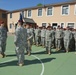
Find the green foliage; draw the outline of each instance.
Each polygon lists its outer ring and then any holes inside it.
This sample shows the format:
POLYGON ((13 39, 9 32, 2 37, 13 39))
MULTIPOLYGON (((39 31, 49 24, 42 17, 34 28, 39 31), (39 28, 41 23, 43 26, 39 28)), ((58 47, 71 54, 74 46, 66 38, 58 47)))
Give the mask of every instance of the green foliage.
POLYGON ((44 5, 40 3, 38 4, 37 5, 37 6, 41 6, 44 5))

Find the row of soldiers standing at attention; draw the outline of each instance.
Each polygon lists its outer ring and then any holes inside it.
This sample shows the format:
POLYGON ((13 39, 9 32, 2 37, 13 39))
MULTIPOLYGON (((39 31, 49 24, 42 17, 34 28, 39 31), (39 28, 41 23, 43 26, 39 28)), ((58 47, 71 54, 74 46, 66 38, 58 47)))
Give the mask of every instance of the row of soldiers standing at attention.
MULTIPOLYGON (((24 23, 23 25, 23 23, 20 19, 18 22, 18 24, 15 32, 15 36, 14 43, 16 47, 15 51, 18 59, 18 65, 21 66, 24 64, 24 57, 25 59, 24 54, 25 48, 28 55, 29 55, 31 54, 33 42, 34 42, 35 45, 44 47, 46 48, 46 52, 49 54, 51 54, 51 50, 52 48, 56 48, 56 51, 58 51, 62 49, 64 46, 64 50, 67 52, 69 52, 69 46, 71 42, 72 39, 74 39, 75 49, 76 51, 76 30, 70 30, 70 28, 68 27, 65 29, 64 29, 59 26, 56 28, 58 29, 54 28, 50 27, 52 26, 48 26, 46 29, 44 25, 42 28, 37 26, 35 27, 37 28, 33 28, 33 27, 29 25, 24 23)), ((2 22, 0 26, 0 57, 5 57, 6 42, 7 38, 7 30, 4 26, 4 22, 2 22)))
POLYGON ((76 40, 76 29, 73 29, 68 26, 67 27, 67 28, 62 29, 64 28, 60 27, 60 25, 58 25, 57 29, 55 28, 50 27, 52 26, 48 26, 46 29, 44 25, 42 28, 41 28, 37 26, 36 29, 34 29, 32 30, 34 35, 33 38, 34 36, 34 42, 36 46, 40 46, 41 44, 41 46, 46 48, 46 52, 49 54, 51 54, 51 50, 52 48, 56 48, 56 51, 58 51, 62 49, 64 49, 64 51, 69 52, 71 47, 73 50, 75 46, 75 51, 76 49, 76 42, 75 44, 76 40))

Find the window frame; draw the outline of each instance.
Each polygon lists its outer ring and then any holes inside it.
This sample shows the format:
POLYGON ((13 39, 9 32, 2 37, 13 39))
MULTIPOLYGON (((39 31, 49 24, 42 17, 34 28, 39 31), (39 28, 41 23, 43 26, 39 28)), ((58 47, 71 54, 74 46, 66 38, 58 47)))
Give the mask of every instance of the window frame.
POLYGON ((53 16, 54 11, 54 7, 53 6, 45 8, 47 9, 46 14, 48 16, 53 16), (52 8, 52 15, 48 15, 48 8, 52 8))
POLYGON ((30 9, 31 10, 27 10, 27 17, 30 18, 32 17, 32 10, 30 9), (31 11, 31 15, 29 17, 29 11, 31 11))
POLYGON ((7 18, 7 14, 3 13, 2 14, 2 18, 5 18, 3 19, 7 18), (3 17, 3 15, 4 15, 4 16, 3 17))
POLYGON ((70 13, 70 5, 66 4, 68 5, 62 5, 61 8, 61 15, 64 16, 68 16, 70 13), (63 6, 68 6, 68 14, 64 14, 62 13, 63 9, 63 6))
POLYGON ((43 15, 43 8, 38 8, 37 11, 37 16, 40 17, 42 17, 43 15), (40 16, 39 15, 39 9, 42 9, 42 15, 40 16))
POLYGON ((10 14, 10 18, 12 18, 12 11, 10 14))
POLYGON ((74 23, 74 27, 72 28, 75 28, 75 22, 67 22, 67 25, 65 26, 68 26, 68 23, 74 23))
POLYGON ((41 22, 43 23, 40 25, 44 26, 42 24, 45 23, 46 24, 45 28, 46 26, 47 28, 47 22, 41 22))

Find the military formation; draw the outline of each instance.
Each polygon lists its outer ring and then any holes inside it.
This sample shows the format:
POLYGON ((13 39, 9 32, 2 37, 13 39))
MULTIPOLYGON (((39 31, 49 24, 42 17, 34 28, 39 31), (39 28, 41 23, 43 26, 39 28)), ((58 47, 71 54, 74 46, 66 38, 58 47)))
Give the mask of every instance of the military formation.
MULTIPOLYGON (((63 50, 66 52, 68 52, 73 48, 75 48, 74 50, 76 51, 76 29, 73 29, 68 26, 66 29, 61 27, 60 26, 59 24, 57 28, 56 28, 49 25, 47 28, 44 26, 40 27, 38 26, 34 27, 31 25, 24 23, 20 20, 19 19, 16 30, 15 31, 15 36, 14 40, 15 48, 16 56, 17 54, 18 64, 19 66, 23 66, 25 57, 24 54, 25 56, 24 52, 26 48, 26 52, 29 57, 31 55, 32 47, 33 44, 37 46, 37 47, 40 46, 46 49, 46 53, 50 55, 52 53, 52 49, 55 48, 57 52, 58 51, 63 50)), ((0 57, 4 58, 6 56, 5 53, 6 48, 7 34, 7 30, 4 25, 4 22, 1 22, 0 27, 0 57)))

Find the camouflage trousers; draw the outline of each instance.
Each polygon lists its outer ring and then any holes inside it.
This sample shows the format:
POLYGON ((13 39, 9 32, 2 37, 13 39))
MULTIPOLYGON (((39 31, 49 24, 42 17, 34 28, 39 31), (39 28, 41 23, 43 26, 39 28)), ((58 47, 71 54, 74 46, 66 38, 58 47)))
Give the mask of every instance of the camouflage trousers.
POLYGON ((36 45, 38 45, 38 36, 35 36, 36 45))
POLYGON ((64 39, 64 47, 67 51, 69 48, 69 44, 70 40, 68 39, 64 39))
POLYGON ((0 53, 3 54, 5 52, 6 48, 6 41, 0 41, 0 53))
POLYGON ((75 52, 76 50, 76 37, 75 39, 75 52))
POLYGON ((53 41, 46 41, 46 51, 49 50, 51 50, 52 42, 53 41))
POLYGON ((45 46, 45 37, 41 37, 41 42, 42 46, 45 46))
POLYGON ((32 45, 31 41, 28 40, 27 42, 26 51, 29 52, 27 51, 31 52, 31 49, 32 45))
POLYGON ((57 48, 59 48, 60 50, 61 46, 61 39, 57 39, 57 37, 55 41, 56 47, 57 48))
POLYGON ((15 49, 18 61, 18 64, 23 63, 24 63, 25 56, 24 55, 25 47, 23 46, 19 47, 15 47, 17 48, 15 49))

